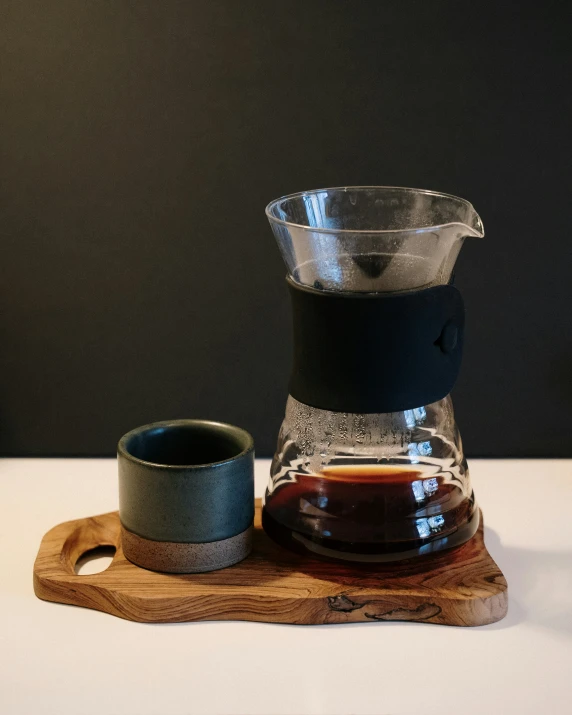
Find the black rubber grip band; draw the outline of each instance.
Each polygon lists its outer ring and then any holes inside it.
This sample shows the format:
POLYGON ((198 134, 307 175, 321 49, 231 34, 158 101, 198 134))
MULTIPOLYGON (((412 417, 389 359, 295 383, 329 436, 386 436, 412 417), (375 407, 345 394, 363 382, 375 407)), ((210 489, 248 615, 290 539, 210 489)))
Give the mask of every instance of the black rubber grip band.
POLYGON ((302 286, 287 277, 292 302, 294 333, 293 369, 290 384, 290 393, 296 400, 314 407, 339 412, 364 413, 394 412, 424 406, 443 398, 451 391, 459 373, 464 333, 464 306, 460 292, 450 284, 402 293, 349 293, 324 291, 302 286))

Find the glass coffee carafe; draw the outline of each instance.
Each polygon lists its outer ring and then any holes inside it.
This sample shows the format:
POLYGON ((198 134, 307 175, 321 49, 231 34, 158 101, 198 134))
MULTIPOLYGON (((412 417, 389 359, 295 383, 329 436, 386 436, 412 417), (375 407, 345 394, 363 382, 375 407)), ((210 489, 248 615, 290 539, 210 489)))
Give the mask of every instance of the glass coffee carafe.
POLYGON ((462 345, 463 313, 461 296, 451 284, 454 264, 466 236, 483 237, 482 222, 470 203, 450 195, 397 187, 345 187, 297 193, 271 202, 266 211, 285 263, 294 307, 295 362, 291 386, 264 503, 263 527, 274 540, 288 548, 325 558, 363 563, 407 559, 456 546, 468 540, 477 530, 479 516, 448 390, 456 378, 462 345))

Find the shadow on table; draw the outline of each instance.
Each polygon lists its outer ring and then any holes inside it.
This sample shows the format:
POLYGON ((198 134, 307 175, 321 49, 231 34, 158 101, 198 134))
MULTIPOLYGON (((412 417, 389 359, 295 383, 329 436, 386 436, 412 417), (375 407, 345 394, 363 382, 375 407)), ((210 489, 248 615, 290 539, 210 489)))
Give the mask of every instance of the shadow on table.
POLYGON ((497 629, 508 628, 523 622, 551 629, 566 637, 572 637, 572 551, 547 551, 507 547, 503 545, 497 533, 485 525, 485 542, 490 553, 504 574, 508 582, 509 608, 507 616, 500 622, 482 627, 488 629, 497 629))

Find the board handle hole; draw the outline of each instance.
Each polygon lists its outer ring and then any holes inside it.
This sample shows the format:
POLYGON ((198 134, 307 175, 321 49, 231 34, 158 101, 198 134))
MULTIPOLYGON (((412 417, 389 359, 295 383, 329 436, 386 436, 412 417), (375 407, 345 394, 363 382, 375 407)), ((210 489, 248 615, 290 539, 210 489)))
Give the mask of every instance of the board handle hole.
POLYGON ((74 568, 75 574, 80 576, 91 575, 103 572, 109 567, 116 553, 116 549, 114 546, 106 545, 104 546, 98 546, 83 553, 76 562, 74 568))

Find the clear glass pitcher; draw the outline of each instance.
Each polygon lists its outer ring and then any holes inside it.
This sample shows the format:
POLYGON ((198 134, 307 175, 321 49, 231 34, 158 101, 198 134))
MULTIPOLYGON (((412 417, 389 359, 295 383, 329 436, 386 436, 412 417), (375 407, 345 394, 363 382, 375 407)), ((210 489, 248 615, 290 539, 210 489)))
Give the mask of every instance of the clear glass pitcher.
MULTIPOLYGON (((475 534, 479 517, 449 395, 438 401, 395 412, 362 413, 333 411, 305 404, 289 396, 265 498, 262 524, 269 535, 285 547, 323 557, 364 563, 406 559, 459 545, 475 534)), ((470 203, 450 195, 421 190, 391 187, 345 187, 297 193, 271 202, 266 212, 292 281, 317 291, 352 293, 398 294, 450 283, 456 258, 466 236, 483 237, 482 222, 470 203)))

